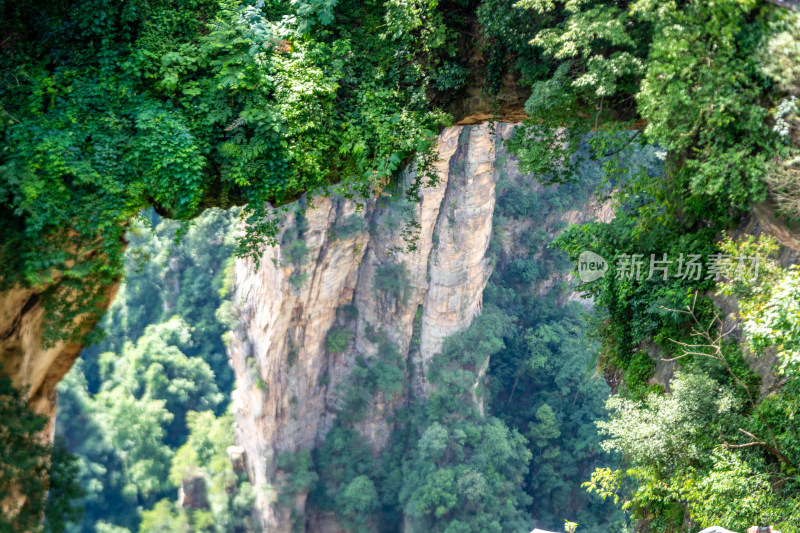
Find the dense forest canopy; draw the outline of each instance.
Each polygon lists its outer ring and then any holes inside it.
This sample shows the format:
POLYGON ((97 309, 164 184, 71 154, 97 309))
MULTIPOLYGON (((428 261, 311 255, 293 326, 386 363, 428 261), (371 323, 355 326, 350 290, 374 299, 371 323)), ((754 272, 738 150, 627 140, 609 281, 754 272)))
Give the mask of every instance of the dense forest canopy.
MULTIPOLYGON (((581 182, 543 189, 532 179, 504 171, 500 177, 490 255, 496 266, 485 295, 484 312, 468 330, 451 338, 434 362, 428 377, 438 389, 429 399, 419 398, 393 414, 391 446, 376 458, 357 428, 375 394, 411 396, 404 379, 404 359, 378 323, 370 335, 378 345, 378 357, 360 361, 338 391, 344 401, 334 426, 318 450, 280 453, 276 462, 289 481, 276 488, 278 505, 290 509, 296 495, 309 490, 310 507, 334 514, 351 531, 399 531, 409 519, 417 530, 527 531, 532 524, 559 530, 565 514, 580 523, 582 532, 601 533, 621 527, 626 519, 613 505, 579 489, 595 467, 616 463, 600 449, 594 421, 603 419, 608 387, 591 369, 597 342, 589 340, 585 306, 564 300, 570 287, 561 281, 545 295, 537 295, 537 285, 572 268, 563 251, 546 249, 553 232, 564 228, 558 218, 577 203, 587 202, 604 176, 599 161, 582 168, 581 182), (474 370, 491 355, 490 384, 478 392, 487 406, 486 415, 474 406, 474 370), (533 223, 516 246, 503 237, 503 227, 533 223), (548 230, 534 222, 546 219, 548 230)), ((233 422, 221 393, 229 397, 232 389, 221 339, 230 325, 230 257, 233 251, 235 212, 209 210, 199 216, 180 241, 174 240, 180 225, 149 213, 131 228, 126 256, 126 279, 102 323, 105 340, 87 349, 61 384, 56 431, 77 458, 83 517, 66 530, 115 532, 184 531, 244 532, 259 530, 251 515, 255 491, 241 473, 233 472, 225 449, 232 444, 233 422), (183 509, 174 496, 186 478, 201 479, 208 489, 208 508, 183 509)), ((402 299, 410 284, 403 264, 389 264, 376 275, 374 293, 402 299)), ((352 309, 326 334, 326 350, 344 352, 353 335, 352 309)), ((647 166, 656 174, 662 166, 655 149, 627 151, 628 167, 647 166)), ((301 240, 284 234, 282 241, 289 256, 301 240)), ((400 209, 403 203, 392 201, 384 209, 400 209)), ((299 528, 304 516, 293 517, 299 528)))
POLYGON ((463 81, 463 72, 450 59, 456 49, 436 3, 326 2, 259 2, 254 6, 233 2, 3 2, 2 9, 2 163, 2 281, 48 288, 57 277, 60 297, 51 299, 51 311, 64 330, 78 312, 90 310, 102 287, 121 272, 124 230, 129 220, 147 206, 176 219, 191 219, 206 207, 248 203, 251 231, 240 246, 249 251, 275 233, 267 207, 334 183, 353 192, 379 186, 414 153, 423 162, 444 116, 430 108, 425 92, 438 80, 443 87, 463 81))
MULTIPOLYGON (((537 144, 518 134, 516 146, 527 165, 552 181, 566 181, 582 160, 573 156, 580 138, 591 130, 598 154, 612 154, 628 140, 622 132, 637 127, 638 139, 666 147, 671 155, 670 187, 659 189, 686 199, 653 211, 675 215, 690 225, 699 219, 722 220, 764 196, 769 163, 785 146, 768 121, 769 109, 794 91, 793 20, 788 11, 760 1, 689 2, 521 1, 341 1, 337 0, 233 2, 6 2, 2 2, 2 135, 2 277, 4 284, 24 283, 48 291, 55 333, 86 333, 69 319, 99 303, 102 287, 121 273, 124 229, 130 219, 148 205, 173 218, 190 219, 206 207, 246 203, 250 230, 240 243, 240 253, 253 252, 276 231, 267 207, 338 182, 345 192, 370 194, 413 156, 424 168, 430 164, 432 139, 449 118, 430 102, 456 99, 476 69, 463 52, 477 27, 477 46, 486 58, 478 71, 490 100, 507 71, 515 71, 533 93, 525 106, 537 144)), ((779 108, 772 122, 792 114, 790 101, 779 108)))
POLYGON ((243 472, 234 472, 225 450, 233 444, 233 418, 228 409, 234 382, 222 338, 229 326, 230 261, 235 244, 234 227, 238 210, 209 209, 199 216, 179 241, 175 239, 181 224, 163 219, 151 211, 131 227, 126 258, 126 279, 100 326, 105 334, 103 341, 88 348, 59 385, 59 407, 55 432, 77 459, 79 470, 77 478, 85 493, 77 502, 83 509, 82 518, 66 528, 69 532, 88 531, 184 531, 183 526, 205 531, 213 523, 216 531, 233 533, 258 530, 249 513, 255 496, 243 472), (204 483, 210 507, 187 516, 176 513, 175 495, 187 472, 204 483))
MULTIPOLYGON (((615 267, 625 256, 699 255, 707 268, 712 254, 771 254, 769 241, 737 243, 723 238, 755 204, 768 199, 778 214, 792 221, 800 215, 799 174, 800 14, 762 0, 619 0, 450 0, 133 1, 25 2, 2 0, 0 28, 0 289, 21 283, 44 293, 51 339, 87 333, 73 318, 97 321, 104 288, 123 273, 126 228, 148 206, 167 218, 189 221, 209 207, 243 205, 249 231, 238 241, 238 254, 254 253, 277 232, 271 209, 312 190, 364 197, 379 193, 406 162, 417 162, 422 187, 429 181, 435 134, 452 119, 437 107, 462 97, 468 85, 479 85, 493 102, 510 72, 530 93, 524 123, 507 145, 526 170, 557 190, 583 183, 590 164, 602 167, 597 193, 614 202, 615 220, 569 228, 555 243, 575 261, 584 249, 598 253, 612 265, 609 274, 582 287, 598 307, 599 366, 611 378, 624 384, 608 404, 610 418, 600 424, 606 450, 619 453, 624 465, 596 469, 587 486, 657 532, 718 524, 741 530, 760 520, 795 532, 800 498, 797 411, 797 271, 771 262, 760 281, 688 280, 673 263, 665 277, 636 278, 619 275, 615 267), (717 290, 740 299, 745 342, 720 338, 712 296, 717 290), (764 393, 747 360, 768 350, 776 352, 782 386, 764 393), (668 393, 652 381, 654 361, 645 348, 651 342, 664 358, 678 358, 680 370, 668 393), (651 160, 631 162, 630 150, 656 146, 664 168, 654 173, 651 160)), ((359 450, 345 415, 316 455, 286 455, 280 461, 298 490, 310 490, 312 501, 326 502, 356 531, 369 519, 390 522, 401 508, 421 530, 498 531, 520 527, 532 497, 521 489, 530 464, 556 473, 567 454, 581 472, 595 460, 561 441, 564 398, 550 403, 531 396, 525 409, 500 408, 510 382, 541 379, 548 372, 576 381, 575 369, 541 366, 552 350, 575 353, 575 346, 548 341, 566 329, 583 328, 570 308, 520 324, 510 310, 526 305, 504 290, 518 278, 537 278, 534 266, 519 261, 499 264, 484 314, 466 334, 484 344, 452 339, 427 378, 438 386, 428 402, 405 414, 422 436, 397 435, 396 445, 409 452, 372 464, 357 453, 341 458, 340 450, 359 450), (460 402, 474 361, 492 355, 488 401, 498 410, 483 418, 460 402), (503 442, 504 457, 488 454, 486 442, 503 442), (484 493, 452 489, 489 486, 484 493), (480 467, 497 475, 480 479, 480 467)), ((196 401, 225 425, 221 391, 231 382, 208 382, 206 368, 220 369, 217 349, 191 348, 179 323, 163 315, 160 334, 135 319, 118 322, 120 337, 110 349, 121 359, 82 369, 89 380, 76 389, 75 405, 106 401, 116 406, 115 390, 132 389, 142 418, 163 443, 156 453, 189 456, 219 449, 190 436, 198 416, 166 405, 188 392, 136 381, 136 364, 186 364, 205 387, 196 401)), ((358 417, 359 394, 398 390, 392 347, 386 344, 384 366, 355 372, 350 416, 358 417)), ((131 487, 130 479, 113 480, 114 491, 153 503, 168 490, 163 474, 146 472, 141 479, 166 484, 131 487)), ((143 517, 130 510, 127 527, 173 519, 168 501, 143 517)), ((525 195, 498 200, 503 217, 529 212, 525 195)), ((563 499, 554 474, 543 517, 549 521, 563 499)), ((215 301, 197 305, 216 344, 215 301)), ((40 423, 33 419, 18 430, 24 440, 40 423)), ((4 405, 18 410, 19 397, 3 393, 4 405)), ((86 501, 100 509, 108 503, 91 493, 86 501)), ((40 491, 30 513, 42 510, 44 493, 40 491)))

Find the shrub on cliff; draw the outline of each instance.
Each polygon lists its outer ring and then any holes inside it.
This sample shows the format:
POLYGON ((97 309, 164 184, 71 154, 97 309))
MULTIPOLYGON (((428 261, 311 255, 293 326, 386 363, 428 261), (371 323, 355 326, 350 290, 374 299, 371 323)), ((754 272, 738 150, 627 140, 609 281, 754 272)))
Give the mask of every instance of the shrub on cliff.
POLYGON ((375 290, 404 304, 408 295, 408 291, 411 287, 406 266, 402 263, 390 263, 383 265, 378 265, 375 271, 374 286, 375 290))
POLYGON ((333 353, 340 353, 346 350, 354 334, 346 327, 335 327, 328 332, 325 341, 325 345, 328 350, 333 353))

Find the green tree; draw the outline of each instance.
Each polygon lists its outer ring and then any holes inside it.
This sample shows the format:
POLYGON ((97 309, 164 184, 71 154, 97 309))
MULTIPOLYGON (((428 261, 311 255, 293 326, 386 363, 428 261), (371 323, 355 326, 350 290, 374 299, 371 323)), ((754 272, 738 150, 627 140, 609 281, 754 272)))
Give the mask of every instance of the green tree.
POLYGON ((339 183, 348 194, 379 189, 405 159, 416 156, 423 176, 433 162, 431 142, 446 116, 429 103, 425 92, 444 57, 453 50, 453 37, 436 2, 418 3, 334 1, 323 3, 266 1, 255 5, 209 0, 121 5, 99 1, 58 4, 7 1, 0 4, 3 34, 16 36, 5 43, 14 53, 3 54, 0 93, 3 103, 0 131, 5 148, 0 157, 2 209, 0 260, 6 284, 21 283, 38 288, 51 287, 47 301, 52 335, 85 335, 70 319, 89 311, 96 320, 103 288, 121 274, 124 230, 132 218, 149 205, 172 218, 191 219, 208 207, 246 204, 250 230, 240 243, 241 253, 254 252, 278 230, 267 203, 282 204, 304 193, 339 183), (398 52, 410 61, 396 61, 398 52))
POLYGON ((85 489, 85 495, 79 502, 85 510, 82 520, 68 531, 87 529, 100 517, 113 517, 116 523, 130 530, 135 528, 137 496, 124 490, 127 485, 122 458, 110 441, 110 431, 105 426, 106 419, 101 418, 103 406, 90 395, 82 370, 84 361, 78 360, 58 386, 59 400, 56 424, 56 436, 64 440, 65 446, 78 457, 79 471, 76 481, 85 489))
POLYGON ((45 520, 44 531, 63 532, 67 522, 79 518, 82 510, 74 505, 73 500, 82 496, 82 491, 75 479, 77 469, 76 458, 68 453, 58 444, 54 446, 45 440, 42 434, 47 422, 46 418, 33 412, 28 404, 25 393, 14 386, 7 377, 0 376, 0 418, 3 422, 0 426, 0 500, 11 506, 0 518, 0 532, 41 531, 41 520, 45 520))
POLYGON ((173 460, 169 476, 175 481, 186 472, 186 468, 197 467, 203 471, 209 491, 209 498, 215 531, 234 533, 258 532, 259 526, 252 515, 255 494, 244 473, 236 473, 228 456, 228 447, 233 446, 233 417, 231 412, 217 418, 209 411, 197 413, 189 413, 188 420, 190 431, 186 444, 178 450, 173 460))
MULTIPOLYGON (((140 531, 161 531, 169 533, 182 533, 190 529, 190 525, 184 514, 179 514, 174 511, 173 506, 168 500, 160 500, 151 510, 145 511, 142 515, 142 520, 140 526, 140 531)), ((203 532, 203 529, 198 530, 203 532)))
MULTIPOLYGON (((83 520, 69 530, 86 531, 104 527, 138 531, 143 510, 163 499, 172 499, 183 477, 178 465, 202 467, 212 506, 211 511, 218 531, 249 531, 254 526, 248 517, 253 501, 252 487, 232 471, 224 449, 232 444, 232 420, 227 417, 214 418, 214 412, 222 414, 232 382, 221 336, 226 329, 229 310, 224 309, 230 287, 230 256, 234 247, 233 232, 235 213, 209 210, 195 220, 178 241, 179 224, 163 219, 151 211, 143 215, 131 231, 126 261, 126 280, 102 325, 106 335, 99 345, 86 350, 59 387, 60 400, 56 429, 79 459, 79 481, 88 493, 81 501, 86 510, 83 520), (131 413, 118 409, 107 412, 107 404, 123 394, 131 413), (117 437, 119 427, 131 423, 134 432, 117 437), (149 489, 146 495, 139 492, 137 484, 149 489), (137 459, 131 461, 132 448, 138 450, 137 459), (151 463, 140 462, 150 453, 151 463), (138 420, 130 423, 128 413, 138 420)), ((205 520, 201 511, 182 518, 176 506, 171 506, 175 518, 197 527, 205 520)))
POLYGON ((132 396, 121 386, 98 394, 96 400, 103 409, 99 416, 109 434, 109 441, 122 460, 124 467, 125 484, 123 488, 124 493, 144 501, 150 500, 171 487, 168 480, 169 465, 173 453, 164 441, 166 434, 165 428, 174 418, 165 408, 166 400, 157 400, 146 397, 138 399, 132 396))
POLYGON ((227 329, 226 316, 218 315, 218 311, 228 299, 230 270, 228 266, 235 246, 234 228, 238 209, 226 211, 210 209, 192 221, 187 228, 176 222, 161 218, 151 210, 145 213, 131 227, 127 235, 129 242, 125 262, 125 277, 115 298, 99 327, 105 335, 99 343, 83 350, 84 368, 91 392, 99 390, 99 368, 96 363, 103 352, 121 352, 126 342, 135 343, 147 326, 164 322, 177 314, 192 328, 192 343, 182 343, 181 349, 187 356, 203 358, 214 372, 218 388, 225 393, 231 390, 233 378, 221 337, 227 329))
POLYGON ((191 346, 192 340, 188 325, 178 316, 163 323, 147 326, 136 344, 126 344, 120 354, 109 353, 101 354, 100 359, 103 390, 112 390, 119 388, 139 399, 163 400, 165 409, 172 415, 172 422, 165 428, 167 443, 172 444, 180 443, 187 432, 186 423, 186 412, 193 410, 215 410, 222 402, 223 398, 216 386, 214 374, 202 358, 185 356, 181 348, 191 346))
POLYGON ((347 484, 341 494, 337 499, 337 505, 339 512, 344 518, 349 530, 356 531, 370 531, 369 522, 369 517, 375 513, 380 507, 380 501, 373 481, 365 475, 359 475, 347 484))

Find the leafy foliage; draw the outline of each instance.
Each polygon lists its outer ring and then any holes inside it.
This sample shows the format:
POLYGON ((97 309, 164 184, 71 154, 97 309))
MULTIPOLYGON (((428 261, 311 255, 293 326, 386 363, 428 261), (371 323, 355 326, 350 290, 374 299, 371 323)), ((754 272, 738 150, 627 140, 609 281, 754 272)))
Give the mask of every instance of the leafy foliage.
POLYGON ((388 401, 392 400, 403 390, 404 376, 401 355, 396 345, 390 341, 381 333, 378 340, 377 354, 370 358, 358 357, 347 382, 343 387, 345 410, 339 415, 344 421, 353 422, 361 420, 374 397, 379 394, 388 401))
POLYGON ((797 501, 786 493, 781 495, 770 485, 768 469, 757 454, 745 453, 720 442, 714 427, 721 434, 735 433, 735 428, 743 422, 741 405, 733 392, 702 373, 683 373, 672 382, 673 392, 667 397, 654 393, 639 403, 620 398, 609 399, 612 420, 600 423, 601 431, 609 438, 603 442, 604 448, 621 451, 628 460, 629 469, 612 477, 608 471, 603 478, 599 473, 588 486, 596 491, 623 489, 625 476, 634 479, 639 490, 631 490, 630 485, 622 492, 633 495, 631 500, 623 502, 623 508, 630 508, 635 518, 648 517, 653 526, 667 529, 678 527, 687 506, 692 520, 701 528, 717 524, 740 529, 765 521, 792 530, 792 509, 797 501))
MULTIPOLYGON (((581 343, 588 329, 576 304, 565 304, 562 283, 541 299, 531 289, 567 264, 567 256, 547 246, 553 235, 533 229, 524 233, 522 250, 509 248, 502 237, 507 221, 552 216, 593 188, 616 209, 613 221, 569 228, 555 242, 574 261, 583 250, 596 251, 613 266, 604 277, 581 287, 599 309, 600 365, 609 375, 621 372, 625 382, 602 428, 630 468, 596 470, 591 487, 624 503, 635 518, 667 531, 716 522, 739 529, 758 519, 773 520, 787 532, 797 511, 796 275, 771 267, 769 284, 725 288, 742 298, 744 327, 751 350, 776 349, 786 378, 782 388, 753 401, 758 380, 735 344, 719 345, 721 358, 709 360, 702 351, 681 357, 682 370, 670 396, 647 384, 655 365, 646 348, 674 357, 693 339, 688 317, 672 311, 715 289, 715 279, 685 279, 674 262, 665 276, 624 277, 615 266, 623 256, 706 256, 734 245, 718 243, 718 235, 770 191, 788 216, 796 215, 797 113, 797 16, 756 0, 657 2, 646 0, 395 1, 299 0, 242 5, 228 0, 139 1, 115 4, 97 2, 1 2, 4 55, 0 83, 1 288, 20 283, 42 291, 49 317, 48 339, 85 336, 110 283, 122 273, 125 226, 145 207, 185 221, 212 205, 248 204, 239 253, 254 253, 278 233, 274 206, 328 187, 347 196, 383 193, 401 166, 414 158, 421 177, 430 176, 433 160, 431 141, 447 118, 430 103, 459 90, 477 74, 458 62, 455 28, 478 32, 489 96, 498 94, 511 64, 531 93, 525 107, 529 118, 506 145, 548 190, 498 183, 497 226, 491 248, 497 268, 486 289, 484 312, 466 332, 449 340, 429 368, 430 397, 396 409, 390 445, 379 459, 371 454, 354 428, 378 399, 392 401, 412 375, 391 343, 377 337, 378 356, 356 361, 335 428, 314 456, 293 455, 285 465, 295 491, 309 490, 316 506, 335 511, 349 530, 402 528, 423 531, 527 531, 526 513, 547 527, 562 527, 566 508, 585 530, 603 531, 618 519, 610 509, 571 490, 599 461, 609 462, 588 422, 604 418, 599 403, 608 390, 587 376, 594 348, 581 343), (742 440, 769 432, 773 443, 742 440), (762 444, 780 448, 783 461, 762 444)), ((143 527, 168 530, 211 528, 209 514, 186 515, 163 497, 177 480, 166 477, 166 464, 193 464, 201 448, 189 409, 222 408, 210 371, 224 377, 216 290, 200 305, 140 298, 132 275, 108 324, 107 356, 76 371, 62 408, 84 425, 63 429, 68 443, 81 448, 81 475, 90 488, 86 509, 114 513, 116 525, 91 519, 99 532, 138 526, 140 505, 143 527), (173 316, 198 312, 192 345, 173 316), (160 370, 190 374, 192 383, 160 381, 160 370)), ((375 289, 389 301, 404 302, 410 288, 403 264, 387 264, 376 270, 375 289)), ((196 283, 193 295, 224 287, 224 278, 156 262, 163 283, 196 283)), ((284 242, 289 265, 307 260, 300 212, 292 242, 284 242)), ((710 299, 701 297, 694 312, 705 323, 715 315, 710 299)), ((231 241, 224 246, 191 264, 227 259, 231 241)), ((342 348, 344 335, 333 330, 334 352, 342 348)), ((342 233, 353 236, 357 223, 347 220, 342 233)), ((306 278, 289 278, 298 291, 306 278)))
POLYGON ((771 256, 775 255, 778 248, 773 238, 765 237, 757 241, 751 237, 744 242, 734 243, 729 237, 720 247, 733 258, 742 256, 758 262, 758 272, 740 272, 738 261, 732 259, 727 265, 728 281, 721 286, 723 293, 737 296, 740 302, 742 327, 750 347, 758 354, 774 346, 779 362, 779 369, 783 374, 794 375, 800 370, 800 332, 796 318, 800 312, 800 273, 796 267, 782 269, 771 256))
MULTIPOLYGON (((589 496, 579 496, 576 489, 598 465, 615 464, 615 459, 599 449, 600 438, 593 423, 606 417, 603 402, 610 391, 604 381, 593 372, 598 346, 591 332, 596 326, 579 303, 566 301, 568 287, 563 281, 574 264, 552 243, 565 228, 560 220, 564 213, 590 200, 593 191, 604 181, 604 169, 600 161, 583 164, 576 179, 567 183, 543 187, 536 184, 535 177, 501 170, 494 216, 494 234, 489 248, 496 266, 484 292, 484 316, 493 315, 505 325, 494 334, 502 340, 499 351, 492 354, 488 368, 487 397, 489 411, 526 438, 531 457, 529 470, 522 486, 530 501, 525 507, 537 527, 553 530, 563 529, 565 517, 580 524, 579 531, 600 532, 620 530, 625 520, 611 506, 589 496), (505 228, 525 227, 527 220, 536 221, 532 228, 516 232, 512 239, 505 228)), ((631 150, 625 158, 654 165, 653 150, 631 150)), ((508 156, 500 152, 501 168, 514 168, 504 161, 508 156)), ((466 341, 463 350, 468 351, 476 342, 466 341)), ((481 325, 477 319, 472 328, 481 325)))
POLYGON ((97 318, 104 288, 122 273, 125 226, 148 205, 170 217, 185 220, 195 217, 206 207, 247 203, 248 234, 240 241, 240 253, 256 253, 263 242, 273 240, 278 227, 267 203, 279 204, 338 182, 348 195, 380 189, 404 161, 416 156, 424 175, 432 162, 431 141, 447 117, 430 106, 425 93, 444 56, 450 54, 452 38, 436 2, 415 3, 334 1, 260 2, 253 6, 228 0, 140 1, 126 5, 97 2, 3 2, 2 31, 6 48, 14 52, 3 55, 0 94, 3 104, 0 200, 3 207, 0 255, 4 285, 22 283, 47 292, 52 337, 86 335, 87 326, 97 318), (72 319, 86 314, 85 326, 73 328, 72 319))
POLYGON ((410 281, 408 277, 408 271, 404 264, 400 263, 390 263, 377 266, 375 271, 374 286, 375 290, 399 302, 403 302, 406 300, 410 286, 410 281))
POLYGON ((0 500, 10 507, 0 517, 0 531, 12 533, 18 531, 44 531, 61 532, 65 530, 66 522, 80 517, 82 510, 74 504, 74 499, 82 495, 82 488, 76 481, 77 459, 72 455, 67 453, 61 444, 52 445, 41 436, 47 422, 46 418, 33 412, 28 404, 25 392, 15 388, 8 377, 0 376, 0 420, 4 421, 0 427, 0 500), (45 521, 42 528, 42 516, 45 521))
MULTIPOLYGON (((531 29, 531 43, 549 61, 547 74, 534 81, 526 109, 533 120, 508 143, 526 168, 538 172, 545 183, 562 183, 578 179, 587 160, 596 159, 605 166, 616 210, 615 220, 571 228, 556 241, 575 261, 584 249, 602 255, 612 267, 604 277, 582 287, 608 315, 600 328, 602 366, 609 375, 618 372, 624 376, 623 397, 611 403, 613 420, 602 427, 612 435, 604 446, 623 452, 629 470, 598 470, 590 486, 606 497, 627 494, 631 515, 655 529, 682 532, 686 527, 718 525, 741 530, 762 519, 793 531, 787 520, 795 506, 793 469, 782 452, 793 448, 782 437, 786 422, 773 409, 788 409, 784 390, 757 403, 752 400, 757 381, 735 345, 719 345, 719 358, 705 358, 706 346, 682 355, 679 346, 696 346, 688 314, 672 312, 688 308, 696 294, 708 294, 716 287, 713 276, 689 281, 678 272, 676 259, 695 254, 705 258, 720 251, 718 233, 734 224, 740 215, 766 196, 767 182, 782 195, 791 182, 791 172, 773 166, 773 161, 789 162, 798 152, 789 139, 794 118, 786 97, 791 90, 792 42, 785 32, 795 23, 796 15, 756 2, 688 2, 665 4, 642 0, 623 4, 604 2, 519 2, 540 15, 541 27, 531 29), (671 395, 659 395, 647 385, 654 363, 645 349, 651 341, 662 357, 678 356, 686 374, 676 381, 671 395), (673 261, 666 276, 625 277, 615 265, 632 254, 660 258, 665 254, 673 261), (715 391, 735 389, 736 401, 728 406, 706 405, 681 387, 715 391), (625 154, 635 143, 649 143, 663 150, 663 170, 625 154), (769 481, 787 468, 785 490, 769 490, 769 481), (774 435, 767 446, 779 449, 777 456, 757 441, 764 434, 774 435), (736 486, 749 476, 754 490, 745 493, 736 486), (787 45, 780 53, 774 49, 778 41, 787 45), (588 154, 581 151, 584 140, 592 149, 588 154), (771 112, 770 103, 784 102, 771 112)), ((772 281, 781 288, 781 304, 756 290, 746 323, 757 351, 769 345, 785 346, 781 334, 793 335, 785 318, 791 315, 792 288, 778 277, 772 281), (765 336, 755 332, 756 323, 773 329, 765 336)), ((714 309, 710 300, 701 296, 690 315, 701 323, 713 323, 714 309)))
POLYGON ((295 453, 284 451, 277 455, 276 462, 277 468, 288 473, 288 478, 281 496, 285 504, 289 504, 293 499, 296 494, 305 492, 317 481, 317 475, 312 469, 313 463, 311 455, 308 451, 303 450, 295 453))
POLYGON ((167 428, 167 443, 176 444, 186 432, 186 411, 216 410, 222 403, 223 397, 218 390, 213 373, 206 362, 198 357, 188 357, 181 350, 182 346, 192 345, 188 326, 180 317, 174 317, 168 321, 161 324, 148 326, 135 345, 127 344, 120 355, 109 352, 100 355, 102 388, 101 393, 119 388, 137 399, 163 400, 165 409, 172 414, 172 422, 167 428))
POLYGON ((233 532, 256 531, 256 526, 249 516, 254 499, 250 484, 232 469, 225 450, 232 444, 233 416, 224 414, 232 382, 221 337, 227 328, 230 258, 234 245, 232 226, 235 214, 208 209, 176 242, 177 224, 151 213, 131 231, 127 260, 127 277, 102 325, 108 334, 100 344, 87 349, 60 385, 57 433, 65 439, 67 448, 78 456, 79 466, 76 478, 87 491, 82 503, 86 510, 82 522, 67 527, 69 531, 106 530, 120 533, 151 528, 181 531, 190 528, 200 531, 233 532), (209 509, 185 510, 171 500, 187 471, 199 470, 208 489, 209 509))
POLYGON ((175 453, 170 471, 170 481, 178 486, 186 475, 199 471, 208 490, 209 509, 198 509, 184 508, 166 499, 159 500, 152 509, 143 512, 139 531, 163 530, 168 531, 248 532, 257 531, 257 526, 251 514, 254 497, 250 484, 234 471, 226 452, 227 448, 233 445, 232 433, 233 419, 230 413, 216 418, 211 411, 190 412, 188 418, 190 430, 187 442, 175 453))
POLYGON ((185 355, 202 359, 213 372, 218 388, 226 392, 232 388, 233 377, 221 337, 228 328, 230 304, 226 303, 230 286, 230 260, 235 244, 234 224, 237 219, 237 210, 224 211, 212 209, 192 221, 188 227, 162 218, 151 211, 146 212, 131 228, 127 237, 130 242, 126 251, 125 276, 114 300, 99 327, 103 334, 101 342, 83 349, 84 369, 91 392, 99 391, 100 355, 106 352, 121 353, 127 343, 137 343, 147 326, 167 322, 174 316, 180 316, 185 328, 191 326, 191 340, 178 344, 185 355))
POLYGON ((365 228, 365 221, 363 217, 356 213, 352 213, 335 228, 335 235, 337 239, 344 240, 349 239, 363 232, 365 228))
MULTIPOLYGON (((770 160, 787 148, 769 127, 764 99, 777 97, 758 69, 757 56, 784 15, 746 3, 686 3, 666 6, 640 0, 624 8, 604 2, 565 3, 569 8, 557 15, 553 3, 527 2, 523 5, 540 13, 563 18, 563 24, 539 30, 532 43, 552 60, 551 75, 536 83, 527 107, 534 120, 508 144, 528 168, 543 173, 546 183, 573 180, 592 157, 601 161, 615 190, 616 217, 612 222, 573 228, 558 241, 574 261, 582 250, 596 251, 612 265, 610 274, 583 287, 610 316, 603 330, 602 362, 606 367, 625 370, 627 386, 636 394, 645 394, 649 364, 639 351, 643 342, 652 339, 669 353, 676 350, 666 339, 683 337, 688 331, 683 317, 663 309, 683 309, 694 292, 712 289, 713 279, 687 280, 678 273, 676 258, 696 254, 706 257, 718 251, 714 237, 749 206, 765 197, 770 160), (613 268, 622 256, 634 254, 647 258, 665 254, 673 260, 667 279, 646 275, 637 280, 627 279, 613 268), (659 146, 666 164, 661 168, 630 156, 630 145, 642 142, 659 146), (641 67, 631 70, 615 64, 629 53, 641 67), (532 135, 545 140, 544 144, 524 142, 532 135), (592 147, 588 153, 582 152, 582 138, 592 147), (636 133, 621 133, 622 128, 637 128, 636 133), (574 28, 592 28, 584 36, 574 28), (603 77, 606 68, 616 77, 603 77)), ((702 301, 698 311, 710 320, 711 304, 702 301)))
POLYGON ((333 353, 340 353, 345 351, 349 345, 353 335, 347 328, 339 327, 330 330, 326 336, 325 345, 328 350, 333 353))

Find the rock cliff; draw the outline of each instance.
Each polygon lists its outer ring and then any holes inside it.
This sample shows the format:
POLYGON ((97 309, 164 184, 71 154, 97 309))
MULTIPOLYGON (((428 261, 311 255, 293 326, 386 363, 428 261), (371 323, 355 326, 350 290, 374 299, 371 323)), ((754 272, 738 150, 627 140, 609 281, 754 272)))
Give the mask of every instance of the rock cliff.
MULTIPOLYGON (((50 422, 44 432, 51 439, 53 434, 56 406, 56 385, 69 370, 83 347, 82 344, 60 341, 48 346, 43 344, 42 340, 45 312, 41 304, 41 294, 29 289, 13 288, 0 294, 0 372, 9 377, 16 386, 27 387, 30 406, 34 411, 47 417, 50 422)), ((109 304, 117 290, 118 283, 106 288, 105 306, 109 304)))
MULTIPOLYGON (((36 413, 45 417, 48 422, 39 437, 52 441, 54 435, 57 401, 56 386, 71 367, 83 347, 80 343, 60 341, 47 345, 42 342, 45 325, 45 310, 42 305, 42 295, 32 289, 15 287, 0 293, 0 375, 8 376, 14 386, 26 389, 30 408, 36 413)), ((27 496, 12 489, 11 496, 0 500, 0 512, 7 516, 13 516, 24 506, 27 496)), ((110 303, 118 287, 117 283, 105 288, 104 308, 110 303)), ((82 325, 92 327, 95 323, 87 324, 82 325)), ((86 317, 76 317, 76 321, 86 317)))
MULTIPOLYGON (((483 291, 493 267, 487 253, 492 234, 496 184, 501 173, 519 174, 514 161, 503 153, 501 139, 509 135, 514 125, 498 124, 447 128, 439 137, 436 187, 422 187, 418 203, 380 198, 358 209, 352 201, 333 196, 314 198, 308 206, 301 202, 285 217, 279 239, 282 245, 265 250, 258 269, 251 258, 236 261, 234 303, 236 320, 228 350, 238 380, 233 402, 238 443, 244 448, 249 475, 257 488, 259 517, 267 531, 290 532, 292 510, 276 504, 283 476, 274 463, 280 451, 310 450, 322 443, 342 404, 339 385, 351 374, 357 359, 377 356, 376 329, 397 346, 405 362, 405 395, 426 395, 429 386, 425 378, 427 366, 447 336, 466 328, 481 310, 483 291), (408 250, 408 221, 418 222, 416 250, 408 250)), ((377 454, 386 444, 391 430, 386 420, 402 397, 389 401, 379 393, 369 404, 366 415, 356 426, 377 454)), ((341 531, 333 519, 312 515, 313 531, 341 531)), ((586 207, 563 214, 564 221, 580 222, 592 215, 593 208, 586 207)), ((514 236, 527 228, 506 228, 504 246, 514 246, 514 236)), ((305 495, 299 494, 294 500, 294 516, 304 515, 305 495)), ((404 176, 405 187, 415 178, 411 169, 404 176)), ((526 186, 539 187, 532 178, 525 178, 526 186)), ((550 225, 541 220, 530 224, 550 225)))
MULTIPOLYGON (((238 442, 245 448, 250 476, 258 489, 263 524, 269 531, 289 531, 288 517, 277 512, 264 488, 276 485, 274 460, 279 451, 314 448, 329 429, 339 404, 336 388, 350 373, 357 357, 374 357, 377 348, 368 331, 381 326, 386 336, 408 356, 409 379, 413 379, 415 394, 425 394, 425 365, 448 335, 466 326, 480 310, 482 290, 492 269, 485 256, 491 234, 496 174, 494 170, 495 144, 488 125, 449 128, 439 137, 438 185, 422 188, 418 205, 381 198, 358 210, 352 201, 334 197, 316 197, 300 216, 290 215, 281 233, 282 246, 267 249, 257 270, 251 259, 237 261, 235 269, 236 286, 234 300, 239 326, 234 329, 229 353, 238 379, 234 399, 238 442), (352 328, 347 348, 334 352, 325 340, 329 332, 336 328, 352 328), (406 227, 413 216, 419 224, 417 250, 408 251, 406 227), (399 291, 381 290, 377 278, 405 278, 399 291), (410 349, 416 323, 419 329, 417 349, 410 349), (299 249, 304 253, 302 259, 292 255, 299 249)), ((377 451, 384 445, 389 433, 385 412, 393 406, 377 397, 359 428, 377 451)), ((407 185, 414 177, 411 171, 404 177, 407 185)))

